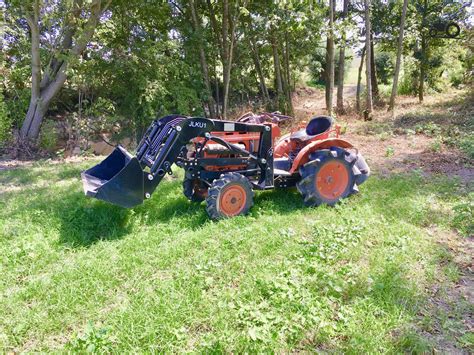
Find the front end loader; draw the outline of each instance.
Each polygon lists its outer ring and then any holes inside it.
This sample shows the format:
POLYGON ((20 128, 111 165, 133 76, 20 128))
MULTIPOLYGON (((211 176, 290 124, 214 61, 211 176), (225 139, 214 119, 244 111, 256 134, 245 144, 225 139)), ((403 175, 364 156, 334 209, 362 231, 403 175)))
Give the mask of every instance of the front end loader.
POLYGON ((342 199, 358 191, 358 186, 364 182, 370 174, 370 170, 361 154, 347 141, 340 138, 340 130, 329 116, 316 116, 307 124, 281 137, 279 123, 286 120, 286 116, 265 113, 260 115, 246 115, 237 121, 227 121, 172 115, 153 121, 138 146, 134 156, 119 145, 104 161, 81 173, 85 195, 128 208, 137 206, 150 197, 166 174, 172 174, 173 165, 183 168, 185 172, 183 187, 184 194, 190 201, 199 202, 206 201, 208 214, 213 219, 225 218, 247 213, 253 204, 254 190, 297 187, 307 206, 316 206, 322 204, 333 205, 342 199))

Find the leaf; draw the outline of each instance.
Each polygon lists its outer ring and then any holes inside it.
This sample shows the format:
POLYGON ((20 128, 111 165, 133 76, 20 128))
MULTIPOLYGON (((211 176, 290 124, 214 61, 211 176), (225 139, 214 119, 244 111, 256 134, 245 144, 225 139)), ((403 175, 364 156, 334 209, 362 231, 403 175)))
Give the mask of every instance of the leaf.
POLYGON ((253 327, 248 330, 248 334, 253 341, 256 341, 258 337, 257 334, 257 329, 254 327, 253 327))

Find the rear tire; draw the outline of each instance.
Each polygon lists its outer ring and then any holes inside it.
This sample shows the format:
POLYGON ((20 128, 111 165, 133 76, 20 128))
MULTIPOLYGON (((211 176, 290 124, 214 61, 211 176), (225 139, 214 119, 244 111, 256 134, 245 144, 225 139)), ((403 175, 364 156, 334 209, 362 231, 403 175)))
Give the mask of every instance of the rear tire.
POLYGON ((358 191, 356 183, 357 178, 355 166, 358 157, 340 148, 318 150, 310 155, 310 161, 300 168, 301 179, 297 184, 297 189, 303 196, 305 205, 310 206, 318 206, 322 204, 333 206, 339 201, 358 191))
POLYGON ((221 219, 246 214, 253 205, 254 192, 252 191, 252 187, 248 179, 244 176, 238 173, 228 173, 221 175, 220 179, 215 179, 208 191, 208 195, 206 198, 207 207, 206 209, 211 219, 221 219))

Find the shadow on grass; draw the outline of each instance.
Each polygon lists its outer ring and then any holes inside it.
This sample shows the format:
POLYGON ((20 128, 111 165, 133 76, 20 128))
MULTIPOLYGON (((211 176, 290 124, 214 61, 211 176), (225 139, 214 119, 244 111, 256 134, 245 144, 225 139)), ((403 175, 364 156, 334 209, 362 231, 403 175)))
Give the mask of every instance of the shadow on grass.
POLYGON ((182 192, 182 179, 176 179, 164 183, 159 186, 154 193, 151 199, 146 201, 141 205, 134 208, 134 212, 142 217, 146 224, 163 223, 168 223, 179 224, 189 229, 194 230, 203 226, 209 221, 205 206, 205 202, 199 203, 191 202, 185 198, 182 192))
POLYGON ((130 226, 128 222, 130 212, 126 209, 119 207, 100 201, 92 200, 84 196, 82 192, 74 192, 66 195, 60 201, 56 201, 55 206, 53 210, 60 222, 59 235, 59 243, 74 247, 87 247, 101 240, 113 240, 121 238, 130 232, 130 226))
MULTIPOLYGON (((146 225, 168 224, 179 229, 188 229, 195 230, 213 222, 208 217, 204 203, 191 203, 182 195, 181 180, 165 181, 156 191, 151 199, 131 210, 119 207, 100 201, 85 197, 79 183, 55 189, 44 187, 12 193, 8 198, 17 200, 8 209, 6 218, 17 218, 20 222, 26 210, 34 223, 38 225, 51 224, 51 228, 59 228, 59 243, 73 247, 87 247, 101 240, 116 240, 132 232, 132 224, 130 219, 137 220, 146 225)), ((411 205, 417 195, 440 194, 443 185, 435 181, 426 181, 412 175, 400 175, 388 179, 372 178, 361 188, 361 192, 358 196, 350 197, 342 208, 369 208, 374 212, 389 218, 405 218, 416 224, 427 224, 430 214, 438 215, 440 211, 429 211, 419 206, 411 205)), ((300 195, 295 188, 258 192, 255 197, 255 204, 250 213, 254 217, 261 215, 279 215, 290 214, 299 210, 306 210, 300 195)), ((75 176, 79 169, 68 169, 64 172, 56 172, 54 176, 75 176)), ((443 194, 449 196, 455 193, 451 185, 447 185, 443 194)), ((35 178, 42 173, 35 172, 35 178)))

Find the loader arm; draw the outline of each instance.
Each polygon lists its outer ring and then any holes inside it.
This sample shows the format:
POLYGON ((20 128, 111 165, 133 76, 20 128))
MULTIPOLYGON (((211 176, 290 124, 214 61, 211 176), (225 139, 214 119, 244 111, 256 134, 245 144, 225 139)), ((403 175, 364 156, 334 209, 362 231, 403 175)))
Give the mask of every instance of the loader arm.
POLYGON ((186 145, 190 139, 203 135, 214 127, 213 121, 203 118, 189 118, 177 115, 171 115, 155 121, 150 125, 138 146, 136 156, 131 155, 123 147, 119 146, 103 161, 97 165, 81 173, 85 195, 112 203, 116 205, 129 208, 141 204, 143 200, 150 197, 167 172, 171 174, 171 167, 182 153, 186 151, 186 145))
POLYGON ((178 161, 178 158, 186 153, 186 146, 191 139, 204 135, 212 130, 214 126, 213 121, 205 118, 188 118, 180 116, 167 116, 167 117, 154 121, 150 127, 137 148, 137 158, 142 167, 146 170, 149 169, 144 180, 144 195, 147 199, 162 180, 166 173, 171 174, 171 166, 178 161))
POLYGON ((199 178, 210 183, 221 175, 221 171, 225 171, 228 166, 254 166, 247 172, 257 178, 253 186, 260 189, 272 188, 274 184, 273 167, 272 131, 271 125, 253 124, 214 120, 198 117, 188 117, 177 115, 170 115, 152 122, 138 146, 135 157, 119 145, 103 162, 81 173, 83 185, 86 195, 124 207, 133 207, 142 203, 144 199, 149 198, 167 173, 172 174, 171 167, 175 163, 186 170, 186 175, 192 178, 199 178), (259 134, 258 150, 252 152, 242 148, 241 145, 229 142, 221 136, 211 134, 211 132, 222 132, 233 135, 237 132, 244 134, 253 132, 259 134), (227 158, 207 158, 200 153, 208 141, 224 146, 232 155, 227 158), (201 138, 199 153, 192 158, 188 157, 187 146, 194 138, 201 138))

